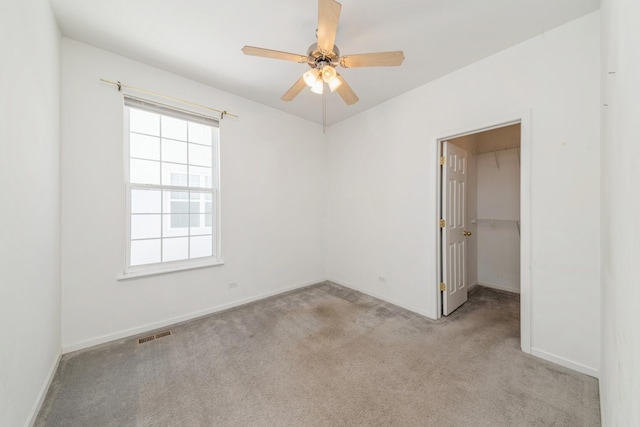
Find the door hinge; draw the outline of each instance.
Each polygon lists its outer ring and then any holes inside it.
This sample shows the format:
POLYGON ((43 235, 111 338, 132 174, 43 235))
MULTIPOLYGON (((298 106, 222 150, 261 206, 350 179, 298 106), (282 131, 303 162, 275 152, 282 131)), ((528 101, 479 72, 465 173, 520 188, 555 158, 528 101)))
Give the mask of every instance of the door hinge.
POLYGON ((445 219, 440 219, 439 222, 440 227, 443 228, 446 226, 446 222, 445 219))
POLYGON ((440 291, 444 291, 442 292, 446 291, 446 284, 443 282, 441 282, 440 285, 440 291))
POLYGON ((440 159, 440 165, 445 165, 446 163, 446 158, 445 156, 441 156, 440 159))

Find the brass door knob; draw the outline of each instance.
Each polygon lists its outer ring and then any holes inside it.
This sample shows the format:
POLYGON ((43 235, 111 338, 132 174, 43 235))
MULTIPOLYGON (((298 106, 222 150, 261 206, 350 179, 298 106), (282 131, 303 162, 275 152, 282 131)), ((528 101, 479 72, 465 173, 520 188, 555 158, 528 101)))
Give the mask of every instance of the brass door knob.
POLYGON ((466 236, 471 236, 472 234, 472 232, 470 231, 463 231, 463 235, 466 236))

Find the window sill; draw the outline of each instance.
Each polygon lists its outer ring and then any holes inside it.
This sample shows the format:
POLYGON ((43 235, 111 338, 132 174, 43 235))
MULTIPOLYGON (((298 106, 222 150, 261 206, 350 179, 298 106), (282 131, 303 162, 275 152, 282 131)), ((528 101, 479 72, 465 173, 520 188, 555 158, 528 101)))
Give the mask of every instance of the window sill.
POLYGON ((118 281, 123 281, 140 278, 189 270, 198 269, 216 266, 224 264, 224 260, 219 259, 211 260, 192 262, 194 261, 181 262, 169 265, 135 267, 118 275, 117 278, 118 281))

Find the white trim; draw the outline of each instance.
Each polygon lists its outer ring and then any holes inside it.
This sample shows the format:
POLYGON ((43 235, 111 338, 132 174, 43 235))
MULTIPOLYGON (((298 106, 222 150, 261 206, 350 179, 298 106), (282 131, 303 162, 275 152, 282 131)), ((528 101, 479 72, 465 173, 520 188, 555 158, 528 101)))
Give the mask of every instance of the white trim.
POLYGON ((579 372, 593 377, 595 378, 599 378, 599 370, 595 368, 587 366, 553 354, 547 352, 534 347, 531 347, 531 353, 532 355, 548 361, 579 372))
POLYGON ((404 304, 386 296, 379 294, 370 292, 369 290, 365 290, 356 286, 351 285, 344 282, 333 279, 326 279, 328 281, 341 286, 357 291, 369 296, 379 299, 410 311, 421 315, 433 320, 437 320, 433 313, 408 304, 404 304))
MULTIPOLYGON (((450 139, 520 123, 521 127, 521 159, 520 210, 521 235, 520 242, 520 280, 521 342, 521 350, 526 353, 531 353, 532 332, 531 327, 531 198, 531 140, 530 109, 506 115, 497 119, 438 133, 428 139, 435 153, 434 159, 439 163, 441 142, 450 139)), ((437 318, 441 318, 441 294, 439 287, 441 274, 440 255, 440 236, 438 220, 434 225, 436 229, 436 271, 433 289, 436 294, 435 305, 431 307, 437 318)), ((441 201, 440 196, 441 186, 440 167, 435 167, 435 175, 436 189, 435 193, 436 219, 439 219, 441 201)))
POLYGON ((223 259, 221 239, 222 235, 222 228, 221 221, 222 223, 221 208, 222 201, 221 192, 221 166, 222 164, 220 156, 220 142, 222 138, 220 127, 215 135, 216 139, 215 144, 212 144, 213 163, 217 166, 215 171, 212 175, 212 185, 215 179, 216 187, 215 186, 216 203, 215 222, 217 227, 216 234, 216 254, 219 261, 223 264, 223 259))
MULTIPOLYGON (((205 261, 199 259, 195 259, 171 262, 152 264, 152 268, 149 268, 137 270, 132 267, 117 276, 117 280, 120 281, 145 277, 165 274, 189 270, 216 266, 225 264, 223 260, 208 257, 205 261)), ((146 266, 138 266, 141 267, 148 267, 146 266)))
POLYGON ((84 349, 109 342, 129 337, 197 318, 232 308, 277 295, 316 284, 324 283, 327 280, 317 280, 295 285, 264 293, 243 299, 234 301, 205 309, 177 316, 161 321, 149 323, 138 327, 132 328, 69 344, 62 347, 63 354, 84 349))
POLYGON ((521 326, 521 350, 526 353, 531 353, 532 330, 531 265, 532 243, 531 207, 532 165, 531 136, 531 112, 527 110, 521 114, 520 120, 521 128, 521 144, 520 153, 521 159, 520 209, 520 286, 521 326))
POLYGON ((62 353, 59 349, 58 353, 49 369, 46 380, 43 384, 34 403, 29 416, 25 422, 24 427, 32 427, 36 420, 38 414, 46 397, 46 395, 50 387, 56 373, 62 356, 62 353))
POLYGON ((514 293, 520 294, 520 289, 518 288, 512 288, 507 286, 482 282, 478 282, 477 284, 484 287, 500 290, 509 292, 514 293))
POLYGON ((475 283, 468 285, 468 287, 467 292, 469 293, 479 285, 480 285, 480 283, 476 281, 475 283))

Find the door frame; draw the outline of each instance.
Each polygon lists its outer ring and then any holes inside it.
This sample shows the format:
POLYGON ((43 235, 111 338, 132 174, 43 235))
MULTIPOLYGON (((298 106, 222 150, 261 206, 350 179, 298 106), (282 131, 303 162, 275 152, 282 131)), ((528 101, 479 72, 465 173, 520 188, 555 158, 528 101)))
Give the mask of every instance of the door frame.
POLYGON ((441 251, 442 245, 439 221, 441 209, 441 174, 440 161, 442 141, 516 124, 521 124, 520 147, 520 297, 520 315, 521 351, 531 354, 531 219, 531 142, 530 111, 526 110, 497 119, 466 126, 450 131, 440 133, 433 137, 430 142, 435 153, 433 158, 437 160, 435 181, 436 208, 435 212, 437 220, 434 226, 436 230, 436 273, 433 290, 435 292, 437 305, 434 311, 438 319, 442 317, 442 297, 440 289, 440 281, 442 265, 442 256, 441 251))

